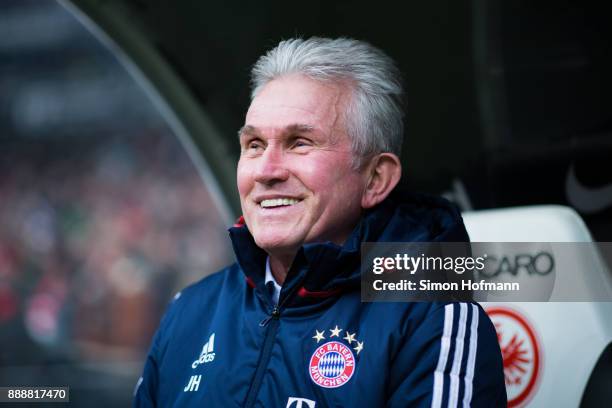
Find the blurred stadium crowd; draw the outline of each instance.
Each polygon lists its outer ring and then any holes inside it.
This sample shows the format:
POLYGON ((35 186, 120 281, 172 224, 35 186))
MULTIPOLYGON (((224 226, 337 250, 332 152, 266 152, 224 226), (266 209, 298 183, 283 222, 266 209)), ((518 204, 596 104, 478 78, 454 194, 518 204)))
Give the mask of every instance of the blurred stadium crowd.
MULTIPOLYGON (((175 290, 221 266, 229 260, 223 232, 225 227, 191 162, 172 135, 150 133, 128 139, 118 138, 96 141, 29 143, 0 150, 0 331, 23 335, 46 347, 61 346, 67 342, 79 345, 79 350, 97 359, 134 355, 139 356, 147 347, 159 316, 175 290)), ((13 359, 23 364, 23 356, 14 352, 14 347, 1 347, 0 362, 7 363, 13 359)))
POLYGON ((108 49, 55 1, 5 0, 0 9, 0 207, 0 386, 69 386, 71 405, 93 407, 128 406, 152 335, 169 300, 181 288, 231 262, 226 220, 217 206, 188 155, 153 104, 108 49))

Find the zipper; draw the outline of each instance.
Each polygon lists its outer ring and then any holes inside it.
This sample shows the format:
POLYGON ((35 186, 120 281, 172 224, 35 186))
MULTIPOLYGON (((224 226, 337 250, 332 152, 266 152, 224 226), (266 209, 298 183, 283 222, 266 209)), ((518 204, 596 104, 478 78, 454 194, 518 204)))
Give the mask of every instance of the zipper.
POLYGON ((261 327, 265 327, 270 321, 272 318, 279 319, 280 317, 280 311, 278 306, 274 306, 274 307, 269 316, 268 316, 259 323, 260 328, 261 327))
POLYGON ((267 326, 263 346, 257 366, 256 371, 245 401, 245 407, 249 408, 254 406, 256 398, 262 383, 264 374, 270 359, 275 337, 279 326, 280 311, 278 305, 275 305, 269 316, 260 322, 259 326, 263 327, 267 326))
POLYGON ((256 398, 262 383, 264 374, 269 362, 273 345, 280 322, 280 315, 281 309, 293 295, 302 282, 299 283, 284 297, 282 302, 273 306, 269 316, 263 319, 259 324, 260 327, 267 327, 262 350, 259 359, 253 380, 249 389, 245 403, 245 408, 250 408, 254 406, 256 398))

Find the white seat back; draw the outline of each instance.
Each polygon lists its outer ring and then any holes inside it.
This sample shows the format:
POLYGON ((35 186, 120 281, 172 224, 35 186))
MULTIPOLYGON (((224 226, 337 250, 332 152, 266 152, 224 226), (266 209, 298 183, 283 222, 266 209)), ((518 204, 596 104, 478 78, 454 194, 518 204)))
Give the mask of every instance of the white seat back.
MULTIPOLYGON (((505 361, 505 372, 510 406, 549 407, 578 407, 591 373, 604 348, 612 342, 612 302, 490 302, 482 304, 496 326, 505 361)), ((592 242, 592 237, 583 221, 575 211, 567 207, 550 205, 467 212, 462 215, 472 242, 495 242, 499 243, 524 242, 592 242)), ((586 254, 590 259, 578 259, 577 273, 581 274, 579 282, 585 291, 600 290, 609 291, 612 286, 609 271, 596 250, 586 254)), ((563 276, 556 276, 559 281, 562 287, 563 276)))

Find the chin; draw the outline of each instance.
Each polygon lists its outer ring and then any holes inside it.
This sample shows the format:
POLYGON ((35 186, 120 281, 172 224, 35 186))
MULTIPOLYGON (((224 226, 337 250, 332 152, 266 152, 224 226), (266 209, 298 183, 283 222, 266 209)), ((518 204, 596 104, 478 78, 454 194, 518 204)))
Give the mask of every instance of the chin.
POLYGON ((294 237, 289 237, 285 234, 281 234, 275 233, 276 234, 262 233, 254 233, 253 236, 256 244, 261 248, 267 252, 278 251, 297 250, 302 242, 294 237))

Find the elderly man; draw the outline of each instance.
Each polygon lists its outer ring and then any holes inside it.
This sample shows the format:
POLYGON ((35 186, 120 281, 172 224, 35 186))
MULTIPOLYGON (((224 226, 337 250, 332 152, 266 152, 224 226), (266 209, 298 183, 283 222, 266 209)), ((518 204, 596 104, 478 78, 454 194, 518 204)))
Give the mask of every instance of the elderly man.
POLYGON ((288 407, 353 407, 460 406, 503 407, 506 402, 501 356, 493 326, 479 305, 466 303, 362 303, 360 299, 360 246, 361 242, 468 241, 458 210, 442 199, 392 193, 401 176, 400 152, 403 129, 399 73, 392 60, 378 49, 358 40, 310 38, 284 41, 257 61, 252 72, 252 101, 239 135, 241 150, 237 180, 244 217, 229 231, 238 262, 182 291, 170 306, 153 341, 135 397, 135 406, 288 407))

